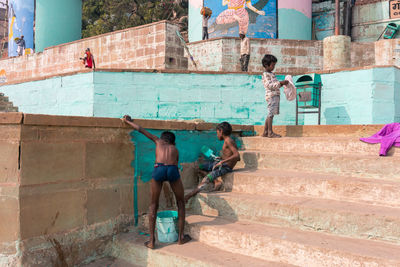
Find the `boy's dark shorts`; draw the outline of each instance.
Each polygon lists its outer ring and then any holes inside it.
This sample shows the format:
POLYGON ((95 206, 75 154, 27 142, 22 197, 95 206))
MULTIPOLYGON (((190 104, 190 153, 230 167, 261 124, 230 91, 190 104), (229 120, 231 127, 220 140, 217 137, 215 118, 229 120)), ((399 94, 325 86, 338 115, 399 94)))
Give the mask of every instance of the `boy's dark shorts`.
POLYGON ((173 182, 177 181, 180 177, 180 175, 179 170, 177 165, 166 165, 162 163, 156 163, 154 166, 154 171, 153 169, 152 177, 155 181, 159 182, 163 182, 167 181, 169 182, 173 182))
POLYGON ((268 102, 268 117, 273 117, 275 115, 279 115, 280 103, 280 96, 273 96, 272 98, 268 99, 267 104, 268 102))
POLYGON ((215 179, 233 171, 230 167, 226 164, 225 163, 220 166, 216 167, 213 171, 213 167, 220 161, 209 161, 203 164, 200 164, 200 169, 206 171, 211 172, 206 176, 208 177, 210 182, 214 181, 215 179))

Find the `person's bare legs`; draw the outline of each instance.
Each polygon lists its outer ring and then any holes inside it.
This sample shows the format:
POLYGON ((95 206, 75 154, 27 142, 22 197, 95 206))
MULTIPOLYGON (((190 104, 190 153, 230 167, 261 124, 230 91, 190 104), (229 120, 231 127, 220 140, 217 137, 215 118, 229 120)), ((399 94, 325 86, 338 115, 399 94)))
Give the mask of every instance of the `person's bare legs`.
POLYGON ((155 228, 157 213, 159 202, 159 198, 162 188, 162 182, 158 182, 153 179, 151 181, 151 202, 149 210, 149 223, 150 237, 149 241, 145 242, 145 246, 151 249, 154 249, 155 245, 155 237, 154 232, 155 234, 155 228))
POLYGON ((173 206, 173 197, 170 190, 170 185, 169 187, 168 183, 164 183, 163 186, 163 190, 166 202, 167 207, 170 208, 173 206))
POLYGON ((206 177, 204 177, 201 183, 192 191, 184 197, 185 204, 186 203, 187 203, 189 199, 193 197, 199 193, 199 192, 203 190, 205 186, 208 182, 209 179, 207 175, 206 177))
POLYGON ((268 132, 267 137, 272 138, 280 138, 281 136, 273 132, 272 127, 273 120, 273 116, 269 116, 267 119, 268 128, 268 132))
POLYGON ((268 127, 268 118, 270 117, 267 117, 265 121, 264 130, 264 131, 262 135, 262 137, 268 137, 268 132, 269 128, 268 127))
POLYGON ((179 179, 173 182, 170 182, 171 188, 174 193, 175 196, 178 209, 178 223, 179 233, 178 244, 181 245, 186 243, 190 241, 191 239, 192 238, 188 235, 184 235, 185 217, 185 209, 184 192, 184 188, 181 179, 179 179))

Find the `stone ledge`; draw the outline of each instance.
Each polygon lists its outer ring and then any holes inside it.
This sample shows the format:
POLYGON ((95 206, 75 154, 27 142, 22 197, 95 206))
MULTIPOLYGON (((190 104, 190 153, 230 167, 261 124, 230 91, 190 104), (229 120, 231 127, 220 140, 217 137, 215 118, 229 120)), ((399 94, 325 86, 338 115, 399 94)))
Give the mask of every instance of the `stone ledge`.
MULTIPOLYGON (((125 128, 129 129, 130 127, 123 123, 121 119, 113 118, 84 117, 76 116, 63 116, 47 115, 35 114, 13 113, 5 113, 0 115, 0 125, 15 124, 20 124, 32 126, 53 126, 76 127, 88 127, 111 128, 125 128)), ((172 121, 155 120, 135 119, 134 122, 145 128, 149 129, 170 130, 179 130, 202 131, 215 130, 217 123, 209 123, 185 121, 172 121)), ((249 131, 253 131, 255 126, 248 125, 232 125, 234 132, 249 131)))
POLYGON ((23 120, 23 113, 13 112, 9 112, 7 113, 0 113, 0 124, 21 124, 23 120))
POLYGON ((388 68, 392 67, 398 69, 400 69, 400 67, 395 65, 373 65, 371 66, 356 67, 350 68, 337 69, 322 71, 311 72, 309 73, 326 74, 330 74, 340 72, 352 71, 365 70, 376 68, 388 68))
MULTIPOLYGON (((288 137, 321 137, 332 136, 355 137, 362 137, 369 136, 375 133, 381 129, 384 125, 376 124, 378 125, 300 125, 274 126, 274 131, 283 136, 288 137)), ((254 130, 257 135, 261 135, 265 126, 254 126, 254 130)))

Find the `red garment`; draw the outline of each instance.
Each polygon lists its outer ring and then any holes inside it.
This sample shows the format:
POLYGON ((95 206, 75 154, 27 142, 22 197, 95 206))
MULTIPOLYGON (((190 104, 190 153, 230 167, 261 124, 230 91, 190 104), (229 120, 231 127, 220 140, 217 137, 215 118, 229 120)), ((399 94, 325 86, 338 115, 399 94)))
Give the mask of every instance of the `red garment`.
POLYGON ((93 58, 90 52, 86 52, 86 63, 85 67, 90 68, 94 67, 93 66, 93 58))

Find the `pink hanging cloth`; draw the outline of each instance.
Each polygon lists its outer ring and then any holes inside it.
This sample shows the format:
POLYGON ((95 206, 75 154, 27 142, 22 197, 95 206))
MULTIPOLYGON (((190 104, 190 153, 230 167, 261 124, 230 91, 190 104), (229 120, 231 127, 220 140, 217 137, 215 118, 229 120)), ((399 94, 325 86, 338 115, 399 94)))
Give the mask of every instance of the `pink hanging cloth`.
POLYGON ((377 143, 381 143, 381 145, 379 155, 382 156, 386 156, 388 151, 390 150, 392 146, 400 147, 400 123, 392 123, 386 125, 378 132, 370 137, 364 138, 360 138, 360 140, 364 142, 373 144, 377 143))

